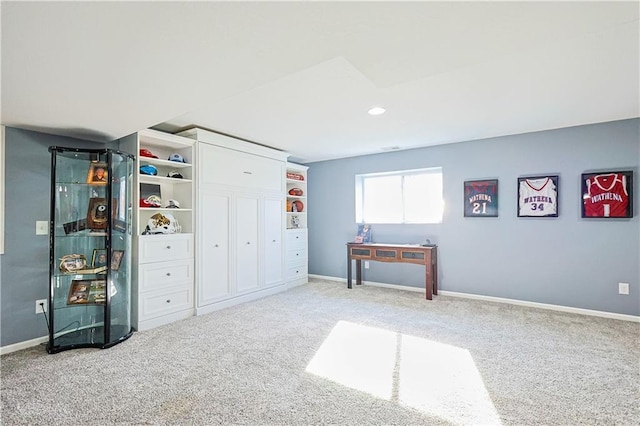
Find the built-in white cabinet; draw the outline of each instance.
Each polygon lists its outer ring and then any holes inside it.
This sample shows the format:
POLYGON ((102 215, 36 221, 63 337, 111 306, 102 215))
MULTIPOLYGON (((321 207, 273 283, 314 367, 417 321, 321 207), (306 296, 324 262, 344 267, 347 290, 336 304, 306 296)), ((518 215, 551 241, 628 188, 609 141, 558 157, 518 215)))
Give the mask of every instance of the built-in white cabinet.
POLYGON ((121 149, 137 153, 134 186, 133 256, 134 262, 133 291, 133 322, 136 330, 144 330, 192 316, 195 309, 195 244, 194 240, 195 222, 195 187, 194 180, 196 175, 195 142, 191 139, 150 129, 146 129, 119 140, 121 149), (155 229, 146 229, 150 225, 155 229))
POLYGON ((308 282, 308 257, 307 253, 308 247, 307 216, 307 175, 308 167, 301 165, 289 162, 286 169, 286 221, 287 225, 286 236, 286 277, 289 287, 300 285, 308 282))
POLYGON ((198 161, 196 226, 198 230, 196 237, 196 313, 201 314, 287 289, 285 253, 286 249, 285 237, 286 219, 284 212, 286 203, 285 190, 286 153, 202 129, 190 129, 179 134, 195 140, 198 161))

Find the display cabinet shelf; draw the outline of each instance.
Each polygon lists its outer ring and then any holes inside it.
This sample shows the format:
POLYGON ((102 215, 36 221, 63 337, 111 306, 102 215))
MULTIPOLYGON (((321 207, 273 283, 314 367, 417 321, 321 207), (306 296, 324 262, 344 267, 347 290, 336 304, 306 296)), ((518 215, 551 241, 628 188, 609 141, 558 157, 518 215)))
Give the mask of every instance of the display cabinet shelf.
POLYGON ((151 129, 145 129, 120 140, 120 147, 140 153, 137 159, 135 181, 134 237, 133 241, 136 264, 134 275, 134 325, 141 331, 193 316, 194 311, 194 230, 196 201, 194 197, 196 168, 196 153, 194 140, 151 129), (153 217, 176 222, 174 226, 167 227, 166 234, 159 228, 147 233, 147 227, 151 224, 161 222, 153 217), (156 195, 160 200, 160 207, 146 207, 144 202, 151 195, 156 195), (139 167, 148 164, 157 168, 157 175, 148 175, 141 172, 139 167), (168 160, 176 155, 180 155, 184 162, 168 160), (173 171, 180 174, 182 178, 167 176, 173 171), (171 201, 179 203, 179 208, 168 207, 171 201), (156 155, 157 159, 145 155, 156 155))
POLYGON ((50 285, 48 311, 49 340, 46 351, 54 353, 70 349, 91 347, 107 348, 127 339, 133 332, 131 317, 131 256, 133 155, 111 149, 77 149, 52 146, 48 149, 51 153, 51 198, 49 231, 50 237, 50 285))

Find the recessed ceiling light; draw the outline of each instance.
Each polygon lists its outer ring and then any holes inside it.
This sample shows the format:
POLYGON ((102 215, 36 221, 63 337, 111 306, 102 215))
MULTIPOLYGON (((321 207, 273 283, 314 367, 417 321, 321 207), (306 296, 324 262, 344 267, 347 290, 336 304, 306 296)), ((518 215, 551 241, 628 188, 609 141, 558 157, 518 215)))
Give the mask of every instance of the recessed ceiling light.
POLYGON ((371 115, 380 115, 386 112, 386 109, 381 107, 374 107, 370 109, 369 108, 368 113, 371 115))

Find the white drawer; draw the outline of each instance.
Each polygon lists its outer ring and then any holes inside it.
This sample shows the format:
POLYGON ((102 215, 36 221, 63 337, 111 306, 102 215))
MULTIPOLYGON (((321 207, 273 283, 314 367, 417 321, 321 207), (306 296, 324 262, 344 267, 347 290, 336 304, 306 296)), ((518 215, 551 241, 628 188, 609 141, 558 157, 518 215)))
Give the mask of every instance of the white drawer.
POLYGON ((139 263, 166 261, 193 258, 193 234, 172 234, 170 235, 149 235, 141 236, 139 240, 139 263))
POLYGON ((201 144, 200 160, 203 167, 201 167, 201 184, 218 184, 236 186, 247 188, 259 188, 275 192, 284 192, 284 176, 285 162, 230 149, 201 144))
POLYGON ((287 269, 287 280, 290 280, 298 278, 305 277, 308 275, 308 271, 306 263, 302 265, 294 266, 289 266, 287 269))
POLYGON ((160 262, 141 264, 139 268, 139 292, 144 292, 161 289, 173 286, 181 282, 188 282, 193 283, 194 276, 193 269, 193 259, 189 259, 177 261, 160 262))
POLYGON ((286 261, 289 262, 293 262, 298 260, 302 260, 306 261, 307 259, 307 251, 306 246, 305 248, 289 249, 286 254, 286 261))
POLYGON ((142 296, 139 303, 140 316, 139 320, 142 321, 171 313, 193 308, 193 293, 192 286, 186 285, 180 288, 164 291, 150 293, 142 296))
POLYGON ((307 229, 297 229, 295 230, 286 230, 287 246, 287 250, 298 249, 306 249, 308 244, 307 243, 307 229))

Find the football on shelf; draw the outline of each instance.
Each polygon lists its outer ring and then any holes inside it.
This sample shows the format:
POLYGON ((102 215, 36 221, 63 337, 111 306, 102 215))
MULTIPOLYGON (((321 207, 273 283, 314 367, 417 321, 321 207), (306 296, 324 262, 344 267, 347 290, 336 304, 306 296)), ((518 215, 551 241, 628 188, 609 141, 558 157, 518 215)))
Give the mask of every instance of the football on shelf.
POLYGON ((303 190, 300 188, 293 188, 289 190, 289 195, 296 196, 302 196, 303 194, 303 190))

